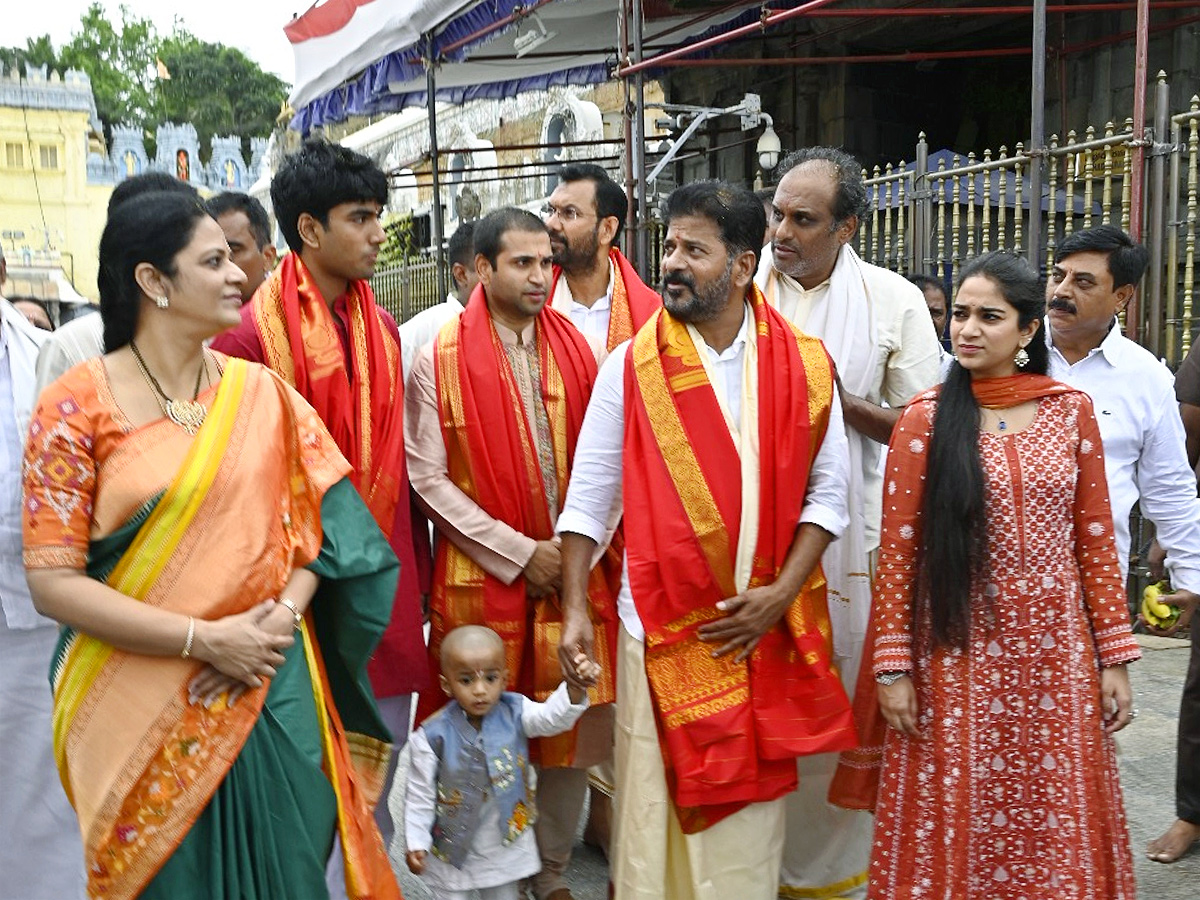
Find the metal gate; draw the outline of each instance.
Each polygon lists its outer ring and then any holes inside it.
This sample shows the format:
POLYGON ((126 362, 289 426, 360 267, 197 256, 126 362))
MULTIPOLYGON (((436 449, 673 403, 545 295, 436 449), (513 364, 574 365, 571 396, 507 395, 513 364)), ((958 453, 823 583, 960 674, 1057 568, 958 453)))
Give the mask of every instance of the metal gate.
MULTIPOLYGON (((923 132, 915 148, 914 160, 864 172, 872 209, 856 235, 856 249, 865 260, 908 275, 921 272, 940 278, 951 290, 956 289, 963 263, 980 254, 1001 249, 1026 254, 1031 210, 1042 218, 1045 247, 1036 255, 1048 271, 1058 242, 1077 229, 1110 222, 1128 230, 1131 214, 1131 150, 1135 143, 1132 119, 1119 126, 1110 121, 1103 128, 1052 136, 1044 153, 1034 156, 1019 143, 963 157, 946 150, 931 154, 923 132), (1038 204, 1030 196, 1030 171, 1045 155, 1046 187, 1038 204)), ((1191 346, 1195 308, 1198 171, 1200 167, 1200 97, 1193 96, 1188 111, 1168 115, 1166 78, 1160 72, 1154 128, 1148 128, 1143 241, 1151 253, 1151 266, 1139 293, 1134 336, 1175 368, 1191 346)))

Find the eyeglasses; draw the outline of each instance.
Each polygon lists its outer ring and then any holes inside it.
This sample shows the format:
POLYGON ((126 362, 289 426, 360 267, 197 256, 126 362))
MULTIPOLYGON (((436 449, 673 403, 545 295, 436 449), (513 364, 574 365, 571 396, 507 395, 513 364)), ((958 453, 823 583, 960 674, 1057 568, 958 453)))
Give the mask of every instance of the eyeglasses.
POLYGON ((546 202, 541 209, 542 216, 547 220, 555 216, 557 216, 561 222, 569 223, 589 216, 589 214, 584 213, 572 206, 558 207, 546 202))

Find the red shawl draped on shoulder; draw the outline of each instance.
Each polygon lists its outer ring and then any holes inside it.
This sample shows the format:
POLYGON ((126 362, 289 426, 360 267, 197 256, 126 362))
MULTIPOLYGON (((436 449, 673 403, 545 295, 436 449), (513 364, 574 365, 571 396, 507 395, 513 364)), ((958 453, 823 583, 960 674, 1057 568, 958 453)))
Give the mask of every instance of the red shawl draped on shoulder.
POLYGON ((352 281, 346 299, 349 339, 349 364, 334 316, 297 253, 288 253, 276 271, 255 294, 250 315, 262 347, 265 364, 284 378, 314 407, 353 469, 352 481, 401 561, 401 573, 392 620, 368 669, 377 696, 386 697, 424 684, 424 678, 397 670, 396 661, 413 655, 408 645, 420 634, 420 616, 417 601, 417 564, 414 550, 403 437, 403 386, 398 342, 385 325, 367 281, 352 281))
MULTIPOLYGON (((628 354, 625 377, 625 459, 624 486, 626 551, 632 596, 646 631, 646 664, 671 792, 684 832, 700 831, 749 804, 777 798, 797 787, 796 756, 844 749, 855 743, 849 702, 831 665, 831 638, 823 575, 818 565, 781 622, 765 635, 747 662, 735 663, 733 655, 712 659, 712 646, 698 640, 696 628, 721 616, 715 603, 737 594, 734 571, 741 512, 741 459, 686 327, 663 310, 637 334, 628 354)), ((760 470, 759 528, 750 587, 773 583, 792 545, 805 496, 810 468, 828 426, 834 380, 832 363, 820 342, 797 331, 754 290, 754 330, 757 352, 760 470)))
MULTIPOLYGON (((632 338, 662 305, 661 295, 643 283, 633 267, 618 249, 612 248, 608 257, 616 270, 610 308, 609 326, 606 341, 606 350, 610 351, 620 344, 632 338)), ((563 270, 555 265, 549 294, 552 298, 563 270)))

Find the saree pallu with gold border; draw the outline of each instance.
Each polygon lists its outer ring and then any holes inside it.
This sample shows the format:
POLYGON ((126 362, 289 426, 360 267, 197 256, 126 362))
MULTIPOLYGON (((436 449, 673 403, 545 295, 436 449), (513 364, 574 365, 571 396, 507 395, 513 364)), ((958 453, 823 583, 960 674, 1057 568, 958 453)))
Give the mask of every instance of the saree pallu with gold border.
MULTIPOLYGON (((353 899, 400 897, 371 814, 390 747, 366 681, 365 663, 388 620, 396 575, 396 559, 347 479, 348 467, 311 408, 265 368, 228 359, 211 410, 170 482, 115 532, 90 542, 88 574, 140 601, 196 618, 214 619, 243 611, 280 592, 294 567, 307 566, 323 577, 302 629, 275 679, 229 706, 223 696, 209 707, 188 702, 188 684, 204 665, 195 660, 135 655, 66 629, 53 662, 54 738, 57 764, 83 832, 90 896, 101 898, 205 896, 270 900, 324 896, 324 866, 337 831, 345 853, 348 893, 353 899)), ((97 504, 103 492, 134 491, 128 454, 99 461, 97 504)))
MULTIPOLYGON (((477 287, 461 317, 443 327, 435 343, 434 363, 449 476, 456 486, 491 516, 536 540, 550 540, 555 534, 537 449, 529 428, 525 404, 488 309, 482 287, 477 287)), ((519 577, 509 586, 489 574, 450 540, 441 540, 437 549, 431 604, 430 659, 436 682, 438 652, 444 635, 463 624, 487 624, 504 639, 510 676, 508 688, 544 702, 563 679, 557 653, 563 614, 558 596, 527 597, 525 578, 519 577)), ((591 348, 566 317, 544 308, 536 323, 542 394, 548 419, 558 497, 565 498, 576 443, 597 370, 591 348)), ((614 702, 615 695, 616 597, 620 576, 619 538, 589 575, 589 597, 595 629, 596 657, 604 673, 589 694, 592 705, 614 702)), ((565 734, 532 742, 533 753, 543 766, 567 766, 573 762, 576 729, 565 734)), ((440 691, 423 695, 417 719, 445 704, 440 691)))
MULTIPOLYGON (((663 310, 636 335, 627 357, 625 376, 624 504, 627 563, 633 600, 646 632, 646 663, 669 787, 683 832, 699 832, 749 804, 775 799, 796 788, 796 756, 844 749, 855 743, 849 702, 833 669, 824 577, 818 565, 781 621, 765 634, 748 660, 736 664, 733 653, 714 660, 711 645, 698 640, 697 628, 722 617, 715 604, 738 593, 735 570, 742 511, 742 460, 687 327, 663 310)), ((793 543, 805 495, 809 471, 825 433, 834 396, 832 365, 820 341, 801 334, 768 305, 754 288, 752 337, 757 353, 757 394, 759 465, 758 529, 748 587, 773 584, 793 543)))

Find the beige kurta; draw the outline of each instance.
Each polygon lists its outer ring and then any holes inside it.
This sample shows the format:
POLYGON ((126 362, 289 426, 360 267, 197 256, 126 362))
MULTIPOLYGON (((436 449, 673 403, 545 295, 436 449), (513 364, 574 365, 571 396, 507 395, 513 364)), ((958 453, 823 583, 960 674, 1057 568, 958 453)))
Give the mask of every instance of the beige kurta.
MULTIPOLYGON (((417 354, 405 396, 405 440, 410 480, 439 533, 451 540, 490 574, 509 585, 519 576, 534 553, 536 541, 488 514, 454 484, 449 477, 444 439, 441 426, 433 358, 433 344, 428 344, 417 354)), ((544 416, 539 379, 535 378, 532 366, 536 364, 535 323, 531 323, 519 334, 495 322, 497 333, 505 347, 525 407, 530 433, 541 459, 553 450, 544 446, 534 412, 540 407, 544 416)), ((549 498, 551 520, 556 521, 559 509, 558 497, 549 498)), ((556 478, 543 479, 549 485, 556 485, 556 478)))

